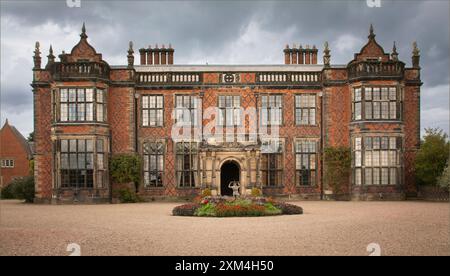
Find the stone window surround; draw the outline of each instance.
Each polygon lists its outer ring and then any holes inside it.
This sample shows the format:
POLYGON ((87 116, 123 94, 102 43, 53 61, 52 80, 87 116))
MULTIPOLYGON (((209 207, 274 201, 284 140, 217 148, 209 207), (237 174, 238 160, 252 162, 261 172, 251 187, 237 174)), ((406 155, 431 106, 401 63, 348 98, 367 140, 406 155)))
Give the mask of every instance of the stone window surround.
MULTIPOLYGON (((352 162, 352 175, 351 182, 353 187, 379 187, 400 186, 404 183, 402 170, 403 166, 404 138, 403 134, 399 133, 378 133, 364 133, 352 135, 351 140, 352 162), (364 146, 365 148, 365 138, 369 137, 388 137, 388 149, 385 151, 392 151, 389 144, 390 143, 389 138, 396 138, 396 153, 397 151, 396 158, 400 162, 393 166, 382 166, 381 163, 377 166, 372 165, 369 167, 366 166, 365 153, 364 146), (359 185, 356 184, 356 174, 355 172, 357 168, 355 165, 355 138, 361 138, 361 166, 357 166, 361 171, 361 184, 359 185), (365 171, 366 168, 376 168, 380 169, 379 177, 380 181, 379 180, 380 184, 376 184, 366 185, 365 182, 366 178, 365 171), (388 168, 388 182, 390 182, 390 169, 396 168, 396 184, 381 184, 382 178, 381 172, 381 168, 388 168), (399 148, 398 144, 399 142, 401 146, 399 148)), ((380 147, 379 152, 382 151, 381 146, 381 139, 380 141, 380 147)), ((375 151, 372 148, 371 152, 375 151)), ((388 154, 388 158, 390 158, 389 153, 388 154)), ((373 174, 372 176, 372 183, 373 181, 373 174)), ((381 155, 379 158, 381 159, 381 155)))
POLYGON ((72 85, 59 85, 51 90, 52 109, 52 118, 53 122, 59 125, 86 124, 106 124, 108 116, 107 112, 108 100, 108 87, 99 86, 94 83, 91 85, 74 86, 72 85), (67 89, 67 91, 70 89, 93 89, 93 98, 92 105, 93 103, 92 112, 92 116, 93 120, 78 120, 69 121, 69 110, 67 110, 67 121, 61 121, 61 104, 60 100, 61 94, 61 89, 67 89), (103 106, 103 120, 98 122, 97 118, 97 106, 98 104, 103 106), (97 103, 97 89, 104 91, 103 98, 103 103, 97 103))

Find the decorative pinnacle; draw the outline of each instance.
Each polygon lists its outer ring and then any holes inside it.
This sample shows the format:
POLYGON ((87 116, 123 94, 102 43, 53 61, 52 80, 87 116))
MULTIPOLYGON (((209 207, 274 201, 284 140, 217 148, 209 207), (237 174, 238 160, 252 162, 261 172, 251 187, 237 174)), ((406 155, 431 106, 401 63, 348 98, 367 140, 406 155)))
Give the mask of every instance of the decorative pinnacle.
POLYGON ((50 45, 49 52, 50 55, 53 55, 53 52, 52 45, 50 45))
POLYGON ((398 55, 396 46, 396 42, 394 40, 393 48, 391 56, 392 60, 397 61, 398 61, 398 55))
POLYGON ((373 39, 375 37, 373 25, 374 24, 370 24, 370 32, 368 37, 369 39, 373 39))
POLYGON ((418 56, 420 55, 420 51, 419 49, 416 41, 414 41, 413 44, 413 56, 418 56))
POLYGON ((324 53, 327 54, 330 52, 329 48, 329 44, 327 40, 324 45, 324 53))
POLYGON ((133 54, 134 52, 133 47, 133 43, 131 40, 129 43, 129 47, 128 52, 129 54, 133 54))
POLYGON ((35 46, 35 54, 38 55, 40 54, 40 49, 39 51, 40 45, 39 41, 36 41, 35 46))
POLYGON ((84 39, 87 38, 86 31, 85 22, 83 22, 82 30, 82 34, 81 32, 80 37, 84 39))

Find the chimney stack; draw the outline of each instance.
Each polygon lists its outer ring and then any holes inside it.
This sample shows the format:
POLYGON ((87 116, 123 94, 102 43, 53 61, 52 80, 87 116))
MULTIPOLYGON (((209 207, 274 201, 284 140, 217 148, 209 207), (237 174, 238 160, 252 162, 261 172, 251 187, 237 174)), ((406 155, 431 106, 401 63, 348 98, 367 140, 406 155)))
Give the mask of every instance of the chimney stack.
POLYGON ((146 49, 142 48, 140 50, 139 48, 140 56, 140 63, 141 65, 145 65, 147 64, 146 59, 146 49))
POLYGON ((153 49, 150 44, 147 49, 143 48, 139 50, 141 55, 141 65, 173 65, 174 57, 174 50, 170 43, 168 48, 167 49, 163 43, 162 48, 158 48, 158 44, 157 43, 153 49))
POLYGON ((167 64, 172 65, 173 65, 174 59, 174 49, 173 49, 171 44, 169 42, 169 48, 167 49, 168 55, 168 60, 167 64))
POLYGON ((301 64, 299 65, 308 64, 317 64, 317 58, 318 50, 315 45, 314 45, 312 49, 307 44, 306 48, 303 48, 301 44, 299 48, 298 49, 294 43, 293 48, 289 48, 289 45, 286 45, 286 48, 283 50, 285 58, 285 64, 301 64))
POLYGON ((291 64, 290 49, 288 44, 287 44, 285 49, 284 50, 285 60, 285 64, 291 64))

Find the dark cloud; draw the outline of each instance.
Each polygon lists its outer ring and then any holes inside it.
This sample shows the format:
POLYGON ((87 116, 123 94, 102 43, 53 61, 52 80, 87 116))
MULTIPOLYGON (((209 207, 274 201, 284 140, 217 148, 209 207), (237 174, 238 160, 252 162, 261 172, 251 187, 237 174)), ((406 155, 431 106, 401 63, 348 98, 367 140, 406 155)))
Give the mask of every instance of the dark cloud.
MULTIPOLYGON (((125 64, 128 41, 133 40, 137 48, 157 43, 172 43, 176 49, 175 63, 203 63, 207 61, 226 63, 283 63, 281 49, 288 43, 316 44, 321 52, 324 41, 330 41, 333 63, 346 63, 352 59, 354 53, 359 51, 367 40, 369 24, 374 24, 378 42, 383 46, 386 52, 391 52, 393 41, 397 42, 400 59, 411 65, 411 43, 416 39, 422 52, 422 78, 424 82, 422 99, 424 114, 437 109, 448 115, 449 55, 449 1, 392 1, 382 0, 382 8, 369 8, 365 0, 335 1, 166 1, 94 1, 82 0, 82 8, 68 8, 65 0, 55 1, 1 1, 2 31, 1 35, 2 55, 2 96, 1 101, 3 117, 8 112, 31 108, 31 94, 29 84, 31 80, 31 58, 34 42, 40 39, 44 53, 51 42, 57 52, 68 51, 77 43, 82 21, 86 22, 90 41, 106 60, 113 64, 125 64), (23 45, 11 45, 10 41, 16 41, 23 45), (433 95, 427 97, 427 90, 433 95), (254 39, 254 44, 247 42, 254 39)), ((448 118, 439 118, 439 125, 448 130, 448 118)), ((30 122, 18 128, 28 132, 32 126, 30 122)), ((433 124, 432 119, 424 118, 424 123, 433 124)))

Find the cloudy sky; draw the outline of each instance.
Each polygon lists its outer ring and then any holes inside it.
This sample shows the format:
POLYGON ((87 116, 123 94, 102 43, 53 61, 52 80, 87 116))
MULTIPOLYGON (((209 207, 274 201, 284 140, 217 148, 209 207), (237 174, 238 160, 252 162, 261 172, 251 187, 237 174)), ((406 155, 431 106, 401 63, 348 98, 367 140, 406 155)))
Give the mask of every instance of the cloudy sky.
POLYGON ((283 64, 282 48, 288 43, 318 45, 321 54, 324 42, 329 40, 333 64, 347 64, 366 42, 370 23, 374 24, 377 41, 390 53, 395 40, 401 60, 411 66, 411 43, 417 40, 422 55, 421 60, 423 85, 422 90, 422 127, 440 127, 449 133, 449 0, 413 1, 393 1, 381 0, 381 7, 369 7, 366 0, 318 1, 156 1, 103 1, 81 0, 81 7, 69 8, 65 0, 41 1, 1 1, 1 124, 7 118, 26 136, 33 128, 32 94, 30 84, 32 80, 32 58, 35 41, 40 41, 44 64, 51 43, 56 55, 64 51, 69 52, 78 41, 82 23, 85 21, 90 42, 110 65, 125 65, 128 41, 133 40, 136 48, 156 44, 172 44, 175 49, 175 64, 283 64))

